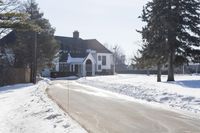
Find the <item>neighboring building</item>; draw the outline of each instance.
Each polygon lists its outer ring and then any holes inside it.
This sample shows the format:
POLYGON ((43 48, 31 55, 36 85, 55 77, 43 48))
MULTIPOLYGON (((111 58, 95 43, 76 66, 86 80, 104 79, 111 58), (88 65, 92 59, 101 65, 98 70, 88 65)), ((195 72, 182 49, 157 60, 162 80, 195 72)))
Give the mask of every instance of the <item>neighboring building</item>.
POLYGON ((99 42, 95 39, 86 40, 79 38, 79 32, 74 30, 73 37, 69 37, 55 36, 55 38, 58 42, 60 45, 60 54, 59 61, 57 61, 56 66, 56 71, 61 72, 71 72, 75 73, 80 76, 85 76, 89 75, 93 76, 96 74, 113 74, 114 72, 114 66, 113 55, 111 51, 110 51, 106 48, 99 42))
POLYGON ((0 86, 5 85, 20 83, 29 83, 30 81, 30 69, 28 68, 16 68, 13 66, 15 58, 14 58, 15 56, 13 52, 12 47, 14 44, 16 40, 16 37, 14 32, 11 32, 9 33, 0 39, 0 86))
POLYGON ((14 60, 14 55, 12 49, 12 45, 15 41, 15 37, 13 32, 10 32, 9 34, 5 36, 0 39, 0 68, 2 67, 6 67, 13 64, 14 60))
POLYGON ((183 73, 187 73, 185 74, 190 73, 200 73, 200 63, 188 63, 190 64, 186 64, 181 67, 182 74, 183 73))

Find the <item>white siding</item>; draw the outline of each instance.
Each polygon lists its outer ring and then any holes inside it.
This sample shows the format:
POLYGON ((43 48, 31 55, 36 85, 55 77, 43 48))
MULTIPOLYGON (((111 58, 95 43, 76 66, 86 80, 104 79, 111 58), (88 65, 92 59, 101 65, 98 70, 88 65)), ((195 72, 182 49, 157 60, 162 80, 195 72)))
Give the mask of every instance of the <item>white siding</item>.
POLYGON ((57 63, 55 69, 58 73, 59 71, 59 63, 57 63))
POLYGON ((97 59, 96 57, 97 61, 97 66, 96 70, 99 72, 101 72, 101 70, 98 70, 98 65, 101 65, 101 69, 106 69, 107 70, 111 69, 111 67, 113 64, 113 55, 109 53, 97 53, 97 59), (102 65, 102 56, 106 56, 106 65, 102 65), (98 60, 98 56, 101 56, 101 61, 98 60))
POLYGON ((58 73, 59 71, 59 58, 55 58, 53 61, 53 64, 55 65, 55 69, 58 73))

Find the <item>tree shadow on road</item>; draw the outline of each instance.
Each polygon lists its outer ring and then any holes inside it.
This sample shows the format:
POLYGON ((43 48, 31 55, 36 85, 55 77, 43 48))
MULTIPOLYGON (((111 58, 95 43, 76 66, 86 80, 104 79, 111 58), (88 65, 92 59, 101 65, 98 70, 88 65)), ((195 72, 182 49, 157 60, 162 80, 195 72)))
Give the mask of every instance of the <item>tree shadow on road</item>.
POLYGON ((51 80, 76 80, 80 78, 76 76, 68 76, 70 77, 66 77, 56 78, 51 78, 51 80))

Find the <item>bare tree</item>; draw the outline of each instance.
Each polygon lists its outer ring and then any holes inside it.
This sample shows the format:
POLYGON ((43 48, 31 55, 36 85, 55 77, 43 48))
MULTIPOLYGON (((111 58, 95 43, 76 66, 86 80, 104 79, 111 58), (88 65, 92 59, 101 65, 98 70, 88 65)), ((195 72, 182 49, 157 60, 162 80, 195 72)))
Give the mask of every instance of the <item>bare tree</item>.
POLYGON ((113 45, 114 46, 107 44, 109 43, 104 43, 104 46, 112 52, 113 52, 115 67, 116 72, 122 71, 126 70, 126 57, 124 53, 122 47, 121 49, 120 45, 117 44, 113 45))

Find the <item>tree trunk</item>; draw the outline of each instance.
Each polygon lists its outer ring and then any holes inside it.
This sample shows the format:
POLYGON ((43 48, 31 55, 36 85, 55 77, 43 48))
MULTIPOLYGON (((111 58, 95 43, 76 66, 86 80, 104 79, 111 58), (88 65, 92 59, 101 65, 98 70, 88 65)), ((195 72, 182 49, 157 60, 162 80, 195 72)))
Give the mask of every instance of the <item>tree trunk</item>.
MULTIPOLYGON (((175 26, 173 24, 173 16, 171 16, 170 12, 167 17, 168 18, 167 22, 168 20, 167 24, 168 22, 168 31, 167 44, 169 49, 168 62, 168 77, 167 81, 174 81, 174 60, 175 54, 175 50, 174 46, 175 48, 176 36, 176 32, 174 28, 171 27, 175 26)), ((169 0, 168 10, 171 11, 172 11, 172 2, 173 1, 169 0)))
POLYGON ((147 76, 149 76, 150 75, 149 68, 147 68, 147 76))
POLYGON ((168 77, 167 81, 174 81, 174 54, 173 50, 170 50, 169 56, 168 59, 168 77))
POLYGON ((161 82, 161 66, 160 61, 157 65, 157 82, 161 82))
POLYGON ((30 68, 30 83, 33 83, 33 79, 34 81, 33 76, 33 63, 31 63, 30 68))

